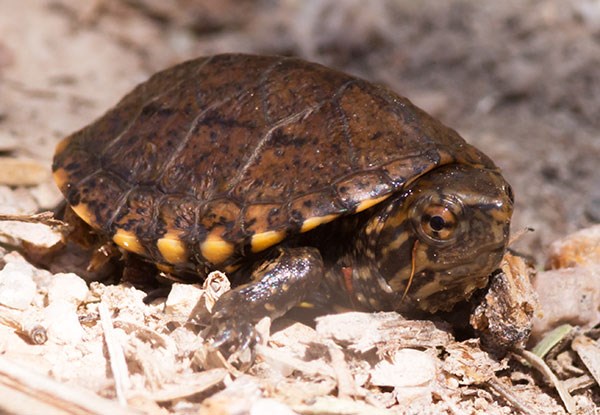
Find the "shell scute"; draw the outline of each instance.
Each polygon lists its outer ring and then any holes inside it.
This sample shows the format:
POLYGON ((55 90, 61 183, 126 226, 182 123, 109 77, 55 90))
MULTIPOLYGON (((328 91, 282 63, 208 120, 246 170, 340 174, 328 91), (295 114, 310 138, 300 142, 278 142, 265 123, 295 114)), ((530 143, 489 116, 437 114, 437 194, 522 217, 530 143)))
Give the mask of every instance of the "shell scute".
POLYGON ((80 215, 82 219, 93 227, 101 230, 109 234, 113 234, 112 222, 115 211, 115 202, 121 200, 127 192, 126 184, 113 175, 102 172, 97 172, 88 177, 70 190, 66 195, 68 203, 75 208, 82 204, 88 212, 85 217, 80 215))
POLYGON ((352 174, 334 184, 339 200, 350 210, 356 208, 362 201, 373 199, 392 192, 393 188, 387 177, 379 171, 367 171, 352 174))
POLYGON ((141 240, 152 240, 156 232, 155 210, 157 200, 154 189, 142 188, 133 188, 125 195, 126 199, 117 210, 112 222, 112 227, 129 231, 134 233, 141 240))

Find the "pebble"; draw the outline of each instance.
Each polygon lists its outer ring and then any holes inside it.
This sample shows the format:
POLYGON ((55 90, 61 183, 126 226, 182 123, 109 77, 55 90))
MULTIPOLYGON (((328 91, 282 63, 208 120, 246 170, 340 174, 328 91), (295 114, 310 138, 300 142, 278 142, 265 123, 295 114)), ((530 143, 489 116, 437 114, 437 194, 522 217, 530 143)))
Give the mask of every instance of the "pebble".
POLYGON ((412 401, 419 400, 429 400, 435 384, 436 372, 436 363, 433 357, 426 353, 418 350, 408 348, 399 350, 394 354, 391 360, 383 360, 377 363, 371 372, 371 384, 378 386, 394 387, 394 394, 399 403, 405 404, 412 401))
POLYGON ((435 379, 436 373, 436 367, 435 360, 427 353, 417 350, 408 348, 399 350, 394 354, 391 360, 382 360, 376 364, 371 373, 371 384, 378 386, 386 386, 400 388, 425 386, 431 383, 435 379))
POLYGON ((0 304, 14 309, 23 310, 27 309, 34 299, 36 292, 36 285, 33 280, 34 270, 29 264, 15 262, 13 263, 7 263, 4 268, 0 271, 0 304))
POLYGON ((545 333, 563 324, 569 324, 586 328, 592 327, 600 322, 600 225, 594 225, 571 234, 554 242, 550 247, 545 267, 547 271, 538 273, 533 282, 534 287, 538 294, 541 311, 541 316, 534 317, 530 344, 534 344, 542 338, 545 333))
POLYGON ((547 269, 554 269, 574 267, 579 266, 583 267, 590 266, 600 267, 600 225, 593 225, 595 226, 583 229, 554 242, 551 246, 546 266, 547 269))
POLYGON ((165 312, 169 314, 183 316, 189 316, 196 305, 203 291, 199 286, 190 284, 179 284, 177 283, 172 285, 171 289, 165 304, 165 312))
POLYGON ((547 332, 562 324, 568 323, 574 326, 592 327, 600 321, 600 270, 589 267, 574 267, 538 273, 533 284, 538 296, 541 307, 541 315, 534 317, 530 343, 535 343, 547 332))
POLYGON ((44 319, 47 328, 48 338, 55 343, 72 344, 77 344, 82 340, 84 333, 77 314, 75 305, 67 301, 59 300, 48 305, 43 311, 44 319))
POLYGON ((55 302, 62 301, 73 304, 77 308, 85 299, 89 291, 85 281, 77 275, 73 273, 60 273, 55 274, 49 285, 47 294, 49 303, 51 304, 55 302))

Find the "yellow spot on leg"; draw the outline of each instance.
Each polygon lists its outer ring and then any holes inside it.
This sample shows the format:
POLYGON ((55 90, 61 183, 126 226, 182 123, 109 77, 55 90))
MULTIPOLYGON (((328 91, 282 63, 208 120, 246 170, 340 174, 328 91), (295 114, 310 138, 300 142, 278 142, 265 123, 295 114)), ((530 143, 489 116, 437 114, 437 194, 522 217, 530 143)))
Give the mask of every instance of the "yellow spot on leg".
POLYGON ((163 258, 168 262, 172 264, 176 264, 184 262, 188 259, 187 250, 184 243, 179 240, 176 235, 168 234, 161 238, 157 241, 157 247, 163 258))
POLYGON ((268 232, 259 233, 252 236, 251 241, 251 248, 253 253, 259 252, 276 244, 283 240, 285 237, 285 232, 281 231, 266 231, 268 232))
POLYGON ((226 260, 232 255, 234 250, 234 246, 230 243, 219 238, 209 236, 205 241, 200 244, 200 250, 204 258, 209 261, 213 264, 219 264, 226 260))
POLYGON ((143 255, 145 254, 145 250, 136 236, 132 233, 128 231, 122 229, 118 229, 113 237, 113 241, 118 245, 128 251, 138 254, 143 255))
POLYGON ((330 222, 340 215, 331 214, 331 215, 322 216, 318 217, 313 217, 308 219, 304 221, 301 227, 300 232, 306 232, 311 230, 322 224, 330 222))

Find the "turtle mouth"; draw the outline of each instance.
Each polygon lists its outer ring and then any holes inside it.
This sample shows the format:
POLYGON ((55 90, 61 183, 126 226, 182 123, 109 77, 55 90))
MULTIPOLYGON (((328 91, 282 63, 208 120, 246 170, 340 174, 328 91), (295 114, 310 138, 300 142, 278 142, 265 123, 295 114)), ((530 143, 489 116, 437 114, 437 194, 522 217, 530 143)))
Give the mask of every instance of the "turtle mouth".
POLYGON ((395 301, 396 309, 406 308, 408 304, 416 303, 421 310, 434 313, 440 310, 449 311, 456 303, 468 299, 474 291, 487 285, 489 275, 497 268, 505 251, 505 241, 488 243, 479 247, 470 256, 459 263, 442 264, 436 269, 426 267, 415 272, 415 252, 418 245, 418 240, 413 249, 411 273, 407 280, 404 290, 397 292, 395 301))

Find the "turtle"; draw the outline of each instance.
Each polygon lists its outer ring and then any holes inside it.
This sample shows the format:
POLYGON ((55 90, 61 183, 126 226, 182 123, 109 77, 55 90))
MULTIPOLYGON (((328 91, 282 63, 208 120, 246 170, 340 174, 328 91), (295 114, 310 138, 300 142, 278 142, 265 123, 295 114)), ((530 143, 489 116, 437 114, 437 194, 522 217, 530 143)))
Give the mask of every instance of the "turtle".
POLYGON ((254 324, 264 317, 278 318, 303 302, 326 301, 352 309, 370 311, 388 310, 434 312, 450 309, 486 285, 506 250, 514 202, 512 189, 492 160, 464 140, 458 133, 386 87, 300 58, 241 54, 222 54, 189 60, 155 74, 136 87, 96 121, 58 142, 53 162, 53 177, 71 209, 97 232, 128 253, 155 265, 161 270, 201 281, 213 270, 226 271, 235 287, 217 300, 203 337, 228 356, 253 347, 259 339, 254 324))

